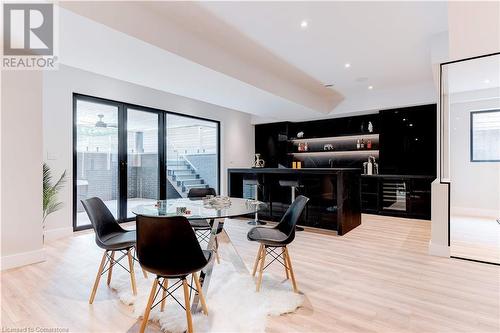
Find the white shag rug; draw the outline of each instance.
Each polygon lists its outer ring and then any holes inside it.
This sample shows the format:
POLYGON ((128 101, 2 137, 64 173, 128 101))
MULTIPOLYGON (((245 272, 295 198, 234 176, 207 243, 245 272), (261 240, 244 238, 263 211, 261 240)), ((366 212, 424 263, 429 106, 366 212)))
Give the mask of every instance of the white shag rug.
MULTIPOLYGON (((290 279, 281 281, 268 274, 264 274, 260 293, 255 292, 255 281, 250 273, 238 273, 230 262, 222 260, 220 264, 214 264, 214 268, 206 298, 209 315, 205 315, 200 312, 193 316, 194 332, 265 332, 267 316, 276 316, 294 311, 304 303, 304 296, 293 292, 290 279)), ((133 307, 134 314, 137 318, 142 317, 152 285, 154 278, 153 274, 148 274, 148 279, 144 278, 139 267, 136 271, 138 296, 132 296, 129 274, 119 269, 113 277, 111 287, 117 291, 120 300, 124 303, 133 307)), ((167 297, 164 312, 160 312, 160 304, 151 311, 150 321, 157 321, 163 331, 175 333, 186 331, 187 327, 185 312, 172 298, 167 297)), ((181 286, 175 293, 178 300, 183 304, 183 290, 181 286)), ((155 302, 160 301, 161 291, 155 302)), ((169 285, 173 284, 176 280, 170 280, 169 285)))

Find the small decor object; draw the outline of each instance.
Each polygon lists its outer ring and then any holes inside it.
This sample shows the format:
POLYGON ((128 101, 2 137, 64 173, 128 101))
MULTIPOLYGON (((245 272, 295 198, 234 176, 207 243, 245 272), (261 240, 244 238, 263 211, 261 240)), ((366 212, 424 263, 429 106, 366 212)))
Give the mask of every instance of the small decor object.
POLYGON ((176 207, 176 215, 181 216, 185 214, 186 214, 187 210, 187 207, 176 207))
POLYGON ((297 133, 297 138, 303 138, 304 137, 304 133, 305 132, 301 131, 297 133))
POLYGON ((208 196, 203 199, 204 206, 208 208, 219 209, 227 208, 231 206, 231 201, 229 197, 225 196, 212 196, 208 197, 208 196))
POLYGON ((371 156, 368 159, 368 161, 363 163, 363 172, 365 175, 369 175, 378 174, 378 165, 375 161, 375 157, 371 156))
POLYGON ((297 167, 297 163, 298 162, 294 161, 292 163, 292 169, 296 169, 297 167))
POLYGON ((334 148, 332 144, 325 144, 323 148, 325 152, 326 151, 330 151, 335 149, 334 148))
POLYGON ((357 149, 360 149, 361 145, 360 146, 360 141, 358 138, 356 146, 357 149))
POLYGON ((166 215, 167 211, 167 207, 166 202, 165 200, 158 200, 155 206, 158 210, 159 215, 166 215))
POLYGON ((265 164, 265 162, 264 160, 260 158, 260 154, 255 154, 255 158, 254 165, 255 168, 263 168, 265 164))
POLYGON ((371 121, 368 123, 368 131, 371 133, 373 133, 373 125, 371 121))
POLYGON ((297 169, 301 169, 302 163, 301 165, 301 161, 297 161, 297 169))
POLYGON ((304 151, 308 151, 309 149, 307 142, 304 144, 304 151))
MULTIPOLYGON (((45 163, 43 163, 43 208, 42 227, 45 231, 45 223, 46 219, 50 214, 60 210, 63 206, 62 202, 57 201, 57 196, 59 192, 65 184, 66 180, 66 170, 62 173, 58 180, 54 183, 52 183, 52 173, 50 167, 45 163)), ((44 234, 43 236, 43 242, 44 240, 44 234)))

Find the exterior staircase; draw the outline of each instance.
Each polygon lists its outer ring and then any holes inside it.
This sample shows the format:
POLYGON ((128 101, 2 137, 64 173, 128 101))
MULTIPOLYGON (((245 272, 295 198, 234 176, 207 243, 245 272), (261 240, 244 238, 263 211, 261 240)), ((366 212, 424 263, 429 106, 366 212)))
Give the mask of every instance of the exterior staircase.
POLYGON ((189 162, 184 159, 180 159, 178 160, 167 160, 167 179, 179 194, 182 197, 187 197, 188 192, 192 188, 206 188, 210 186, 204 182, 206 181, 198 174, 196 170, 189 162))

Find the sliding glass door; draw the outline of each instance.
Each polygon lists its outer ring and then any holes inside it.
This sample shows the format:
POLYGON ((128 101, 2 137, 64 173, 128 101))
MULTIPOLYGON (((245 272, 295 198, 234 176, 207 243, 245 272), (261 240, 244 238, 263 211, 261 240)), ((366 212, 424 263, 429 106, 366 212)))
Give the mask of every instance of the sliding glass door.
POLYGON ((136 205, 153 203, 160 198, 160 183, 159 164, 160 160, 159 147, 159 114, 155 112, 138 110, 131 108, 126 108, 127 112, 127 208, 126 218, 134 218, 132 210, 136 205))
POLYGON ((74 152, 74 195, 76 196, 74 222, 75 229, 81 229, 91 224, 87 216, 80 201, 92 197, 98 197, 102 199, 114 216, 118 219, 120 206, 119 195, 119 132, 118 125, 120 109, 118 104, 81 98, 74 101, 75 115, 75 122, 74 129, 75 133, 74 152))
POLYGON ((73 178, 74 230, 90 228, 90 222, 80 201, 87 198, 100 197, 118 221, 129 221, 134 219, 133 208, 140 204, 152 204, 158 199, 186 197, 191 188, 200 187, 212 187, 219 193, 219 122, 171 113, 165 111, 75 94, 73 103, 74 111, 74 137, 73 178))

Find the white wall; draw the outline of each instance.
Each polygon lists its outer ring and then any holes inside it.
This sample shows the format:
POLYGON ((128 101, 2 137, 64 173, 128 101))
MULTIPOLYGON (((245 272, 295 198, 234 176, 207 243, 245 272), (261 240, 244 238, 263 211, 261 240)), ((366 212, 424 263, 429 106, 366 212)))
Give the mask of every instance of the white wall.
POLYGON ((450 60, 454 60, 492 53, 500 51, 500 1, 448 1, 448 13, 450 52, 450 60))
POLYGON ((498 89, 492 89, 495 93, 496 98, 474 100, 469 92, 466 100, 458 94, 452 95, 450 99, 450 155, 451 187, 451 204, 452 214, 460 214, 496 217, 500 216, 500 162, 470 162, 470 112, 479 110, 500 109, 500 95, 498 89))
MULTIPOLYGON (((500 51, 500 2, 464 1, 450 1, 448 4, 448 20, 449 60, 456 60, 500 51)), ((439 179, 433 183, 432 198, 433 203, 432 212, 432 222, 431 239, 429 249, 429 253, 436 255, 449 256, 448 235, 448 221, 447 214, 442 213, 448 209, 449 202, 447 196, 446 184, 439 184, 439 179)), ((439 133, 445 137, 449 135, 446 130, 445 133, 439 133)), ((438 147, 438 152, 440 152, 441 147, 438 147)), ((439 129, 442 125, 438 123, 439 129)), ((438 165, 438 170, 442 166, 438 165)))
MULTIPOLYGON (((227 168, 236 167, 249 167, 253 161, 254 147, 254 129, 251 123, 250 115, 240 112, 138 85, 62 65, 58 71, 45 72, 43 79, 43 143, 44 158, 53 169, 56 175, 60 174, 63 170, 67 170, 69 179, 72 179, 72 93, 78 93, 167 110, 189 115, 193 115, 221 121, 221 169, 222 173, 220 177, 222 193, 226 193, 227 173, 227 168)), ((48 238, 56 238, 70 233, 72 226, 72 186, 70 181, 60 195, 66 206, 60 211, 55 213, 47 219, 48 238)))
POLYGON ((1 230, 1 265, 2 269, 28 264, 44 260, 44 254, 42 248, 42 73, 37 71, 2 71, 1 104, 1 164, 0 208, 1 230))

